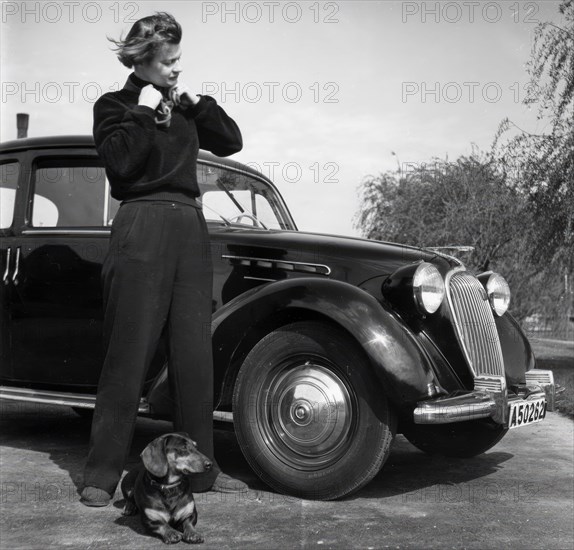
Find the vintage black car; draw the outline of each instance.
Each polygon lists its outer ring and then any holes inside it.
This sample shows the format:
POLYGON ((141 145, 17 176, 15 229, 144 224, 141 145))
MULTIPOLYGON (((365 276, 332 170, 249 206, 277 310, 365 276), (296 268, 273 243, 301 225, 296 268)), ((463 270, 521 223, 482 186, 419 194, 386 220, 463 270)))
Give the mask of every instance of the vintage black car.
MULTIPOLYGON (((299 232, 274 183, 247 166, 201 152, 198 171, 204 211, 210 228, 214 275, 213 319, 204 332, 213 342, 216 389, 214 419, 232 421, 243 453, 261 479, 278 491, 307 498, 333 499, 349 495, 370 481, 384 465, 397 429, 423 451, 461 457, 478 455, 496 444, 509 429, 540 421, 554 405, 553 373, 537 369, 529 342, 508 311, 509 289, 503 277, 494 273, 472 274, 456 259, 439 251, 346 237, 299 232)), ((107 250, 111 224, 119 205, 110 195, 103 168, 90 136, 17 139, 0 145, 1 371, 0 399, 72 406, 79 412, 92 408, 102 361, 100 269, 107 250)), ((141 415, 168 419, 171 412, 164 347, 160 346, 150 369, 139 408, 141 415)))

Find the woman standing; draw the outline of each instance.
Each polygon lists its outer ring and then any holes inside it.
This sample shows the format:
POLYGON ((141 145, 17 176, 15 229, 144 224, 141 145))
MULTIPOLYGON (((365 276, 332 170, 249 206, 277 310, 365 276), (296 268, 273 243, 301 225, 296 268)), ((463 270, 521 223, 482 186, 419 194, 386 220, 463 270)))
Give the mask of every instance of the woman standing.
MULTIPOLYGON (((213 427, 211 414, 213 397, 212 353, 209 328, 212 311, 212 268, 207 229, 200 205, 195 201, 200 194, 197 182, 196 167, 199 147, 224 157, 242 149, 241 133, 235 123, 210 96, 195 96, 179 80, 182 30, 171 14, 160 12, 135 22, 124 41, 116 42, 119 60, 133 71, 122 90, 104 94, 94 105, 94 138, 98 152, 103 161, 113 197, 122 201, 113 224, 109 250, 102 269, 105 357, 98 389, 81 501, 88 506, 103 506, 108 504, 119 482, 130 448, 145 377, 164 329, 168 344, 168 374, 175 429, 189 433, 203 453, 213 460, 213 427)), ((193 477, 195 492, 214 490, 229 492, 246 490, 245 484, 221 473, 215 461, 212 472, 193 477)))

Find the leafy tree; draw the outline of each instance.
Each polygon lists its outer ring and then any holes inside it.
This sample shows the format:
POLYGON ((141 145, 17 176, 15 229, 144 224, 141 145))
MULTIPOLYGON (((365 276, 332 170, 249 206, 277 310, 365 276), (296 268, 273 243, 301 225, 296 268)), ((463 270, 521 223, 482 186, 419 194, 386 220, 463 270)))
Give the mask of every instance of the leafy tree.
POLYGON ((508 182, 527 196, 538 227, 535 244, 532 248, 532 257, 542 263, 557 262, 571 272, 574 266, 574 1, 563 0, 559 8, 565 19, 564 27, 547 22, 539 24, 536 30, 530 60, 527 66, 530 75, 529 92, 525 100, 527 105, 538 104, 538 119, 548 125, 548 132, 541 134, 534 134, 523 131, 507 119, 503 120, 495 137, 493 156, 501 165, 506 173, 508 182), (519 131, 504 143, 503 138, 512 129, 519 131))
POLYGON ((564 17, 564 26, 559 26, 549 22, 540 23, 535 30, 535 36, 528 68, 531 77, 529 91, 525 104, 539 103, 539 118, 545 114, 549 115, 552 126, 552 133, 562 134, 570 123, 569 134, 573 133, 571 123, 574 117, 574 0, 563 0, 558 10, 564 17))
POLYGON ((533 264, 549 278, 560 278, 561 284, 548 286, 551 298, 549 308, 543 308, 548 316, 553 308, 554 314, 565 320, 572 311, 572 283, 574 268, 574 1, 563 0, 558 8, 564 22, 559 25, 548 22, 541 23, 536 27, 530 61, 527 66, 530 78, 529 91, 525 100, 526 105, 538 105, 537 116, 540 123, 546 125, 546 131, 538 135, 523 131, 507 119, 502 122, 495 137, 492 154, 505 173, 507 182, 527 198, 528 209, 532 216, 535 230, 530 233, 531 243, 528 253, 533 264), (511 134, 507 141, 502 140, 511 134))
POLYGON ((469 157, 463 156, 453 162, 436 159, 429 165, 422 165, 402 174, 391 172, 365 178, 362 187, 362 205, 354 223, 366 237, 379 240, 389 240, 417 246, 437 247, 459 245, 471 246, 475 249, 463 258, 467 266, 477 272, 495 270, 506 276, 513 291, 513 313, 520 319, 536 311, 541 287, 536 269, 527 262, 528 233, 524 230, 531 225, 526 199, 519 192, 506 186, 504 177, 495 164, 476 152, 469 157))
POLYGON ((534 313, 560 318, 568 326, 566 313, 571 311, 574 250, 574 0, 563 0, 559 7, 564 24, 541 23, 536 29, 528 70, 530 77, 529 92, 525 101, 529 105, 538 104, 538 120, 547 127, 545 133, 533 134, 523 131, 507 119, 502 122, 495 137, 492 151, 487 155, 475 152, 469 157, 461 157, 453 162, 435 159, 430 167, 421 166, 405 174, 389 172, 365 178, 362 187, 362 206, 354 224, 369 238, 395 241, 422 246, 472 245, 475 250, 464 259, 466 264, 477 271, 496 270, 508 278, 513 294, 511 310, 520 320, 534 313))

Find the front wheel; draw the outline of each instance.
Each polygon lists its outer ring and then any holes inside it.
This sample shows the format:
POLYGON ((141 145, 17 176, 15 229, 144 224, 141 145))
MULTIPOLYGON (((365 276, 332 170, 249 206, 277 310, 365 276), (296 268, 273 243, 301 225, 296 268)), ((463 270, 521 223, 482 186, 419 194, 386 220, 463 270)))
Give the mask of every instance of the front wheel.
POLYGON ((246 358, 238 374, 233 397, 233 414, 239 444, 249 464, 263 481, 280 492, 304 498, 328 500, 344 497, 358 490, 372 479, 381 468, 389 454, 396 427, 395 416, 371 371, 370 365, 359 345, 340 329, 320 322, 298 322, 277 329, 258 342, 246 358))
POLYGON ((439 425, 418 425, 412 423, 404 427, 403 434, 414 446, 429 454, 436 454, 451 457, 469 458, 485 452, 499 442, 509 430, 491 420, 481 419, 478 420, 439 425))

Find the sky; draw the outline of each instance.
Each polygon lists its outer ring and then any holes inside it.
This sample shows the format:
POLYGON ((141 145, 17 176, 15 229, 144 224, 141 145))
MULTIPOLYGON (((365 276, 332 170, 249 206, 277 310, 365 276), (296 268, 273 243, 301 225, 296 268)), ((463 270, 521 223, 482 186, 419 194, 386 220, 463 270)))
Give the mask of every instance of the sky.
POLYGON ((3 2, 0 35, 0 76, 2 87, 0 141, 16 139, 16 113, 30 113, 29 136, 91 134, 93 104, 101 94, 122 87, 130 71, 119 63, 106 37, 119 38, 138 19, 159 10, 171 12, 183 26, 181 81, 197 92, 213 96, 241 128, 245 148, 232 158, 255 167, 275 182, 287 202, 300 230, 346 235, 360 235, 353 222, 359 208, 359 186, 366 176, 432 162, 433 157, 452 159, 471 152, 473 146, 488 150, 501 120, 508 117, 524 130, 537 133, 545 129, 536 117, 536 106, 526 108, 522 103, 528 78, 526 67, 537 21, 561 22, 557 1, 360 1, 189 1, 3 2))

